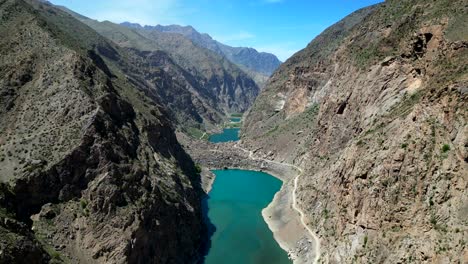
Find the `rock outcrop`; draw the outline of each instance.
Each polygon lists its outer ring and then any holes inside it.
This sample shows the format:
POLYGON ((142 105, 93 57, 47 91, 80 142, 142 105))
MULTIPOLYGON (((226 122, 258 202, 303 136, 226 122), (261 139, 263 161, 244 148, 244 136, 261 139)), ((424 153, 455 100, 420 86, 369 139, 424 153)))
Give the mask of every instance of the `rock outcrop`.
MULTIPOLYGON (((169 81, 158 87, 151 86, 135 73, 132 62, 140 59, 140 55, 120 48, 68 14, 43 1, 4 0, 0 2, 0 165, 0 263, 188 263, 197 261, 204 232, 201 209, 202 193, 199 176, 192 161, 178 143, 168 113, 162 106, 165 102, 150 93, 155 89, 172 88, 169 81)), ((167 78, 163 73, 158 73, 162 79, 167 78)))
POLYGON ((468 67, 468 33, 465 26, 468 15, 466 1, 390 1, 357 11, 323 32, 305 48, 282 65, 259 96, 244 123, 242 141, 244 146, 255 150, 272 159, 296 164, 304 169, 297 192, 299 205, 307 214, 309 226, 321 237, 321 261, 327 263, 465 263, 468 258, 467 239, 468 191, 468 112, 468 67))

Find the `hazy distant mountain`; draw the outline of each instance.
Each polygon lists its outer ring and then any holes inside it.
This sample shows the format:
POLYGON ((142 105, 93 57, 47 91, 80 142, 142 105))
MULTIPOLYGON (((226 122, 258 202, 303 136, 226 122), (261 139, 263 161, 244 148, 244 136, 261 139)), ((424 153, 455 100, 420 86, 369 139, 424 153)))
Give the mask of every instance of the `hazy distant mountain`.
POLYGON ((219 42, 215 40, 208 34, 200 33, 191 26, 184 26, 174 25, 164 26, 160 25, 154 26, 142 26, 135 23, 125 22, 121 24, 134 29, 155 30, 162 32, 180 34, 188 38, 198 45, 211 50, 225 57, 248 72, 256 79, 256 75, 269 76, 280 66, 281 62, 275 55, 263 52, 259 52, 253 48, 239 47, 232 47, 219 42))

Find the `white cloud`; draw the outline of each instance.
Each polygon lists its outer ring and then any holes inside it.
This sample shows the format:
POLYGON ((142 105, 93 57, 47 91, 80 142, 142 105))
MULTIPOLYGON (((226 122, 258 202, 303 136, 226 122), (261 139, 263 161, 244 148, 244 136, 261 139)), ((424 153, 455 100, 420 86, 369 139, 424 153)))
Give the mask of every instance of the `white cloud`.
POLYGON ((240 32, 232 34, 226 35, 216 36, 213 38, 221 42, 233 42, 246 40, 255 38, 255 35, 249 32, 245 31, 240 31, 240 32))
POLYGON ((298 49, 293 47, 295 43, 289 42, 287 43, 283 43, 266 45, 262 46, 257 46, 256 49, 261 52, 266 52, 271 53, 277 56, 280 60, 284 62, 285 61, 298 51, 300 50, 298 49))
POLYGON ((143 25, 170 24, 184 24, 183 21, 184 14, 195 11, 184 8, 180 0, 126 0, 112 1, 106 0, 99 4, 100 8, 95 13, 89 14, 89 16, 100 21, 107 20, 118 23, 127 21, 132 22, 139 23, 143 25))

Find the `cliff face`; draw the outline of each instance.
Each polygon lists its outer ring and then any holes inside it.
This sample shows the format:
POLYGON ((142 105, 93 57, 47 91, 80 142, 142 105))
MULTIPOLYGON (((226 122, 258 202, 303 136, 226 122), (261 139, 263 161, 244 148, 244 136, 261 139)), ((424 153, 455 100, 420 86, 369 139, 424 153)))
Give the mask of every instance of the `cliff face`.
POLYGON ((0 84, 0 228, 0 263, 15 263, 69 262, 74 263, 187 263, 196 260, 203 233, 201 210, 201 192, 198 175, 191 160, 178 143, 166 113, 161 107, 159 99, 148 95, 154 88, 137 78, 126 74, 133 72, 128 59, 135 55, 113 45, 85 25, 53 6, 37 1, 5 0, 0 2, 0 84))
POLYGON ((100 22, 84 17, 69 10, 61 8, 94 29, 100 34, 116 43, 120 46, 131 50, 133 62, 131 65, 136 65, 130 76, 137 77, 155 88, 154 92, 170 109, 175 122, 184 127, 195 127, 199 129, 209 128, 220 122, 231 113, 244 112, 251 106, 259 91, 255 81, 230 61, 207 49, 196 45, 189 39, 180 34, 163 32, 153 29, 145 29, 141 27, 130 27, 111 23, 107 21, 100 22), (178 89, 160 89, 168 83, 178 89), (169 77, 164 79, 161 74, 169 77))
POLYGON ((259 96, 246 119, 243 131, 243 144, 274 160, 291 162, 304 168, 297 192, 299 205, 307 214, 309 224, 321 238, 321 261, 333 263, 406 263, 414 261, 420 263, 462 263, 467 260, 468 178, 468 123, 468 83, 468 33, 464 27, 468 17, 466 1, 413 1, 390 1, 358 11, 326 30, 305 48, 282 65, 259 96))

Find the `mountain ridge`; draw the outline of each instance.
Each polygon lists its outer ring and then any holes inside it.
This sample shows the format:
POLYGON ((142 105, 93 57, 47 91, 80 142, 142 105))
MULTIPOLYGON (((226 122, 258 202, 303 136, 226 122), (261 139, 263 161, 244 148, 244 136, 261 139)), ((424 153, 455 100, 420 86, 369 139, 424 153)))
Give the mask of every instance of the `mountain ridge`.
POLYGON ((171 72, 173 80, 165 79, 178 87, 180 92, 178 94, 172 89, 156 89, 159 97, 166 98, 165 103, 171 109, 179 124, 186 131, 212 129, 223 121, 230 113, 246 111, 259 92, 259 88, 249 76, 237 66, 221 56, 205 48, 197 46, 189 39, 179 34, 160 32, 156 30, 146 31, 123 26, 108 21, 100 22, 80 15, 64 7, 59 7, 63 10, 89 26, 118 45, 141 57, 142 61, 136 63, 142 68, 135 70, 149 82, 157 86, 160 81, 153 71, 171 72), (166 55, 158 51, 166 53, 171 60, 164 60, 153 55, 157 54, 161 57, 166 55), (146 59, 142 57, 157 59, 152 63, 142 63, 146 59))
POLYGON ((273 54, 265 52, 258 52, 256 49, 248 47, 232 47, 215 40, 208 33, 199 33, 194 27, 190 26, 171 25, 165 26, 161 25, 151 26, 146 25, 142 26, 137 23, 123 22, 122 25, 130 28, 149 31, 154 30, 167 33, 174 33, 182 35, 188 38, 198 45, 213 51, 218 54, 225 57, 240 67, 259 83, 260 86, 263 86, 269 76, 281 65, 281 61, 273 54))

